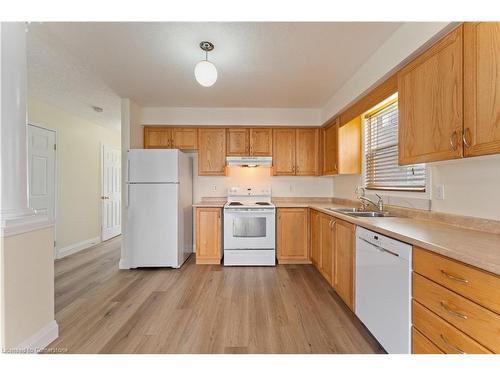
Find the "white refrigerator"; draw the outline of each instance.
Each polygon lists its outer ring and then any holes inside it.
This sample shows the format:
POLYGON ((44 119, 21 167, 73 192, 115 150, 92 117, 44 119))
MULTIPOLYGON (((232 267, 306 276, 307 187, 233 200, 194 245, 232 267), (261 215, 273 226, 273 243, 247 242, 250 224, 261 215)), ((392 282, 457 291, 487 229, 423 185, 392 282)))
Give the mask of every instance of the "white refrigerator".
POLYGON ((125 230, 126 250, 126 261, 120 263, 128 265, 122 268, 151 267, 169 267, 180 268, 193 251, 192 229, 193 225, 192 204, 192 161, 188 155, 176 149, 147 150, 137 149, 130 149, 128 153, 126 196, 127 222, 125 230))

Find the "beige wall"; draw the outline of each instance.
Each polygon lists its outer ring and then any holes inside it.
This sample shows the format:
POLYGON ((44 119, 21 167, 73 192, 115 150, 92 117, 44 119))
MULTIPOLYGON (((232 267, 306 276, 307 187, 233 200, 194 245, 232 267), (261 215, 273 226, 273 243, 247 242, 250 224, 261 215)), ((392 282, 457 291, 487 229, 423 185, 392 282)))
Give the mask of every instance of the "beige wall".
POLYGON ((14 348, 35 334, 54 321, 54 281, 53 242, 53 228, 51 227, 3 238, 1 239, 2 275, 2 346, 6 348, 14 348))
POLYGON ((28 123, 52 129, 57 131, 58 150, 57 155, 57 171, 58 175, 57 188, 56 240, 58 249, 66 249, 76 244, 100 237, 100 228, 101 162, 101 144, 107 144, 120 146, 120 132, 105 128, 73 115, 61 109, 30 97, 28 104, 28 123))

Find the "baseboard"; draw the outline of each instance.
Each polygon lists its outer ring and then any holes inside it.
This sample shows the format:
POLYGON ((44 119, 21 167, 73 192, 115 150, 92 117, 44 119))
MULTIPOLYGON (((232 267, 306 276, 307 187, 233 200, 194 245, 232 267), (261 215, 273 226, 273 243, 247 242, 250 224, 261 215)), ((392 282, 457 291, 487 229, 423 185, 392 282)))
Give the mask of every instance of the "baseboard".
POLYGON ((76 243, 70 245, 59 249, 56 249, 56 259, 60 259, 80 251, 90 247, 97 244, 101 242, 100 237, 96 237, 94 238, 93 238, 76 243))
POLYGON ((130 269, 130 266, 129 266, 127 261, 125 259, 121 258, 119 262, 119 269, 130 269))
POLYGON ((53 320, 43 327, 39 331, 17 346, 16 352, 21 353, 37 353, 44 349, 59 336, 59 328, 57 322, 53 320))

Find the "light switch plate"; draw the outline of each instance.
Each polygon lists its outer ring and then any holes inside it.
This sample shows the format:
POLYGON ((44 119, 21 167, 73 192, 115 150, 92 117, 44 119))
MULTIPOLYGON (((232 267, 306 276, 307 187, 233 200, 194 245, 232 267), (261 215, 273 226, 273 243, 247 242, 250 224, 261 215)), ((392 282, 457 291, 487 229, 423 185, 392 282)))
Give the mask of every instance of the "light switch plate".
POLYGON ((445 185, 436 185, 434 189, 434 199, 439 200, 444 200, 445 191, 444 186, 445 185))

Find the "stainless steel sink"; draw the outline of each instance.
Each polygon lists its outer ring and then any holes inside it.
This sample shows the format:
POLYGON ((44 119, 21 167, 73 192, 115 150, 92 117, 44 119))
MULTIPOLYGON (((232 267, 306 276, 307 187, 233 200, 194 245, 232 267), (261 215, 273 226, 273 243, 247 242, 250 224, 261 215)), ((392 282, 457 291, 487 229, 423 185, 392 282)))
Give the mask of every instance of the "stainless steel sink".
POLYGON ((349 208, 326 208, 329 210, 341 213, 347 213, 345 214, 359 212, 363 212, 363 209, 359 208, 351 207, 347 207, 349 208))
POLYGON ((357 217, 386 217, 393 216, 388 213, 389 212, 384 212, 368 211, 361 209, 363 208, 347 207, 349 208, 326 208, 329 210, 336 212, 342 213, 350 216, 357 217))

